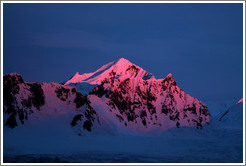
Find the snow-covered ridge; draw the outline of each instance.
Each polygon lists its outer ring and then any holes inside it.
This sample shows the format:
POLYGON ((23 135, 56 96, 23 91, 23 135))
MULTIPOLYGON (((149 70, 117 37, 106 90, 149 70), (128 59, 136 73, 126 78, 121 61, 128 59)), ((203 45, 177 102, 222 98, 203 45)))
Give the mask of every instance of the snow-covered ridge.
POLYGON ((85 73, 81 75, 77 72, 72 78, 65 83, 65 85, 69 85, 71 83, 80 83, 84 82, 92 84, 96 84, 99 85, 104 79, 114 75, 114 76, 118 77, 135 78, 150 79, 154 79, 154 76, 141 68, 142 67, 137 66, 126 59, 122 58, 104 65, 96 71, 91 73, 85 73))
POLYGON ((210 122, 210 114, 208 108, 201 101, 187 94, 177 86, 177 84, 170 73, 163 79, 156 79, 152 74, 122 58, 117 61, 111 62, 105 65, 93 73, 86 73, 81 75, 77 72, 71 80, 67 81, 66 85, 62 85, 55 83, 25 83, 19 74, 4 76, 4 105, 5 125, 12 127, 31 121, 30 119, 46 116, 65 116, 69 119, 63 123, 71 124, 78 134, 85 133, 84 130, 102 133, 122 132, 141 133, 159 133, 174 127, 187 126, 194 126, 200 128, 210 122), (84 91, 86 95, 81 94, 78 90, 84 91))

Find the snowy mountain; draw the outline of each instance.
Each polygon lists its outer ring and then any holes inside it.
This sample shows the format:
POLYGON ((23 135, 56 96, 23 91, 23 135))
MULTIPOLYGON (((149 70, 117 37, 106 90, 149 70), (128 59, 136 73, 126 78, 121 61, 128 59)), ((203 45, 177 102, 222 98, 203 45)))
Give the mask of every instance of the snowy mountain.
POLYGON ((9 74, 4 76, 4 124, 12 128, 28 123, 36 123, 37 119, 40 121, 48 116, 52 116, 57 117, 62 116, 66 116, 68 120, 61 122, 71 126, 77 133, 82 134, 88 131, 97 132, 115 132, 146 133, 159 133, 173 127, 188 126, 194 126, 201 127, 210 122, 210 114, 206 105, 187 94, 181 89, 177 85, 171 74, 167 75, 164 79, 157 79, 151 74, 125 59, 122 58, 116 61, 108 63, 93 73, 86 73, 81 75, 77 73, 63 85, 55 83, 30 83, 24 82, 21 76, 17 74, 9 74), (83 89, 87 95, 82 94, 79 89, 83 89), (78 89, 72 86, 76 86, 78 89))
POLYGON ((104 110, 109 110, 114 113, 119 120, 126 125, 130 125, 131 129, 135 128, 146 131, 155 129, 161 126, 165 129, 177 126, 197 126, 210 122, 210 115, 206 106, 195 98, 192 97, 186 94, 178 87, 171 74, 170 74, 164 79, 156 79, 152 74, 123 58, 109 63, 92 73, 88 73, 80 75, 77 73, 69 80, 64 85, 76 85, 77 88, 82 83, 97 84, 98 86, 91 91, 88 96, 97 96, 105 106, 104 110))
POLYGON ((45 117, 65 115, 70 116, 74 116, 74 119, 71 119, 71 125, 75 125, 77 119, 80 119, 83 124, 83 128, 89 131, 95 119, 98 119, 96 112, 92 109, 89 102, 86 97, 79 92, 75 88, 54 83, 30 83, 25 82, 19 74, 11 73, 13 74, 4 75, 3 80, 4 87, 3 110, 4 119, 3 123, 11 128, 14 128, 22 124, 29 123, 29 124, 42 122, 45 117))
POLYGON ((224 112, 219 115, 218 116, 217 118, 220 123, 224 125, 222 126, 233 127, 237 127, 242 128, 243 126, 243 98, 241 98, 238 102, 234 104, 230 107, 224 112))

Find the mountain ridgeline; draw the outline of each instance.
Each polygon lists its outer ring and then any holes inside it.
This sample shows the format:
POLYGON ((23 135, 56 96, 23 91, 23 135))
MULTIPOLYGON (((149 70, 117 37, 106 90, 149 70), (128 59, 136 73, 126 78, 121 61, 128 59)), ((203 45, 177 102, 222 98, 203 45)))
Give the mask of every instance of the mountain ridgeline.
POLYGON ((26 83, 19 74, 8 74, 3 76, 3 88, 4 86, 3 101, 4 106, 3 113, 4 125, 13 128, 31 125, 34 123, 45 123, 46 116, 52 116, 57 117, 62 116, 66 116, 68 120, 61 123, 66 123, 79 135, 91 132, 119 132, 119 131, 139 133, 146 133, 161 132, 174 127, 189 126, 195 126, 199 128, 210 122, 210 114, 206 105, 187 94, 181 89, 177 85, 171 74, 167 75, 164 79, 157 79, 151 74, 123 58, 109 63, 103 66, 95 72, 82 74, 77 73, 63 85, 55 83, 26 83))

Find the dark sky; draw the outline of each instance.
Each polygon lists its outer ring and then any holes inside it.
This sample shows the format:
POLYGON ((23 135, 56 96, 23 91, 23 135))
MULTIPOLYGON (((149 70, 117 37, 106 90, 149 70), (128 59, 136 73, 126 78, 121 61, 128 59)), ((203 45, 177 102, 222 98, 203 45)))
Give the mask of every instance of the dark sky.
POLYGON ((216 100, 234 100, 243 97, 243 4, 211 4, 4 4, 3 9, 4 57, 4 74, 15 72, 21 74, 26 81, 31 82, 35 81, 42 82, 61 82, 66 80, 76 73, 93 72, 102 65, 119 58, 123 57, 155 75, 156 78, 163 78, 171 72, 179 87, 189 94, 203 101, 216 100))

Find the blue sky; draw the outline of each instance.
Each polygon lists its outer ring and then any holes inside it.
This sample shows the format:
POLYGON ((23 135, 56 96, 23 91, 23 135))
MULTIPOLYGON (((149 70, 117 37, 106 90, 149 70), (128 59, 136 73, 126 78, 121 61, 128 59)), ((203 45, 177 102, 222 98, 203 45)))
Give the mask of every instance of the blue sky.
POLYGON ((218 4, 212 3, 210 4, 3 4, 3 24, 4 60, 3 64, 4 74, 15 72, 21 74, 26 81, 31 82, 35 81, 42 82, 61 82, 68 79, 77 72, 81 73, 94 71, 104 64, 119 58, 123 57, 154 74, 156 78, 163 78, 171 72, 179 87, 189 94, 203 101, 214 100, 232 100, 239 99, 243 94, 243 4, 218 4))

